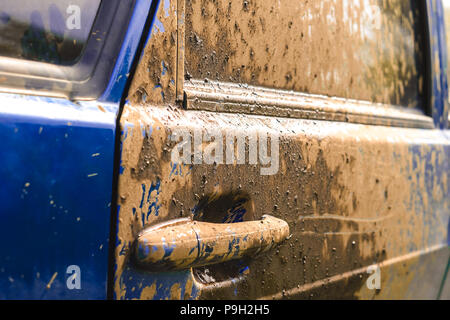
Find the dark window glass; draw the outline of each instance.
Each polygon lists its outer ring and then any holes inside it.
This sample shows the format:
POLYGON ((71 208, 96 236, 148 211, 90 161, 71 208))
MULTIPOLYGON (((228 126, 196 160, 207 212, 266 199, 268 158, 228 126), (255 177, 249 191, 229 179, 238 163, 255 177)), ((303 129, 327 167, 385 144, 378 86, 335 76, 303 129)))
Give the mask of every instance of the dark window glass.
POLYGON ((81 55, 90 34, 101 0, 1 0, 0 15, 0 56, 44 62, 61 65, 70 65, 75 63, 81 55))
POLYGON ((414 108, 422 104, 423 81, 423 67, 422 28, 419 9, 420 0, 327 0, 293 1, 251 0, 245 1, 214 0, 210 1, 186 1, 186 46, 185 50, 186 74, 195 79, 207 78, 218 81, 244 83, 266 87, 398 105, 414 108))

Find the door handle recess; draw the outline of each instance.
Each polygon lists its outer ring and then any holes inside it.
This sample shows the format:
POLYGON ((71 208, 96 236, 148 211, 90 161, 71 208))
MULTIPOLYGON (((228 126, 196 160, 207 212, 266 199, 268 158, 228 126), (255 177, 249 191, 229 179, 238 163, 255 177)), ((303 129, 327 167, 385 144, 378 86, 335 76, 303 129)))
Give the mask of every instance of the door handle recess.
POLYGON ((224 224, 193 221, 187 218, 173 220, 144 229, 138 236, 134 246, 134 257, 137 264, 148 271, 163 271, 178 270, 214 264, 255 255, 268 250, 288 237, 289 233, 289 225, 284 221, 266 214, 261 220, 224 224))

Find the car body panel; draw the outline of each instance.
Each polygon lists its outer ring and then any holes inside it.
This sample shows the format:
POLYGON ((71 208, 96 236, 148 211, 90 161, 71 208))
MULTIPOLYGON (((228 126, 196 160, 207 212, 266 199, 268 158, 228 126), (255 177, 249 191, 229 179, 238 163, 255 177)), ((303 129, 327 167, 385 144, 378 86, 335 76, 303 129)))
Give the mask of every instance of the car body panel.
POLYGON ((111 268, 110 255, 111 219, 111 211, 116 205, 111 202, 113 191, 115 145, 116 141, 116 124, 120 104, 146 24, 152 1, 138 0, 132 10, 131 18, 122 44, 118 43, 121 51, 114 64, 109 66, 111 74, 106 90, 97 101, 70 101, 65 99, 5 93, 0 93, 0 132, 3 142, 0 176, 2 183, 0 213, 2 223, 0 227, 2 255, 0 259, 0 299, 106 299, 109 273, 111 268), (67 283, 73 275, 73 269, 67 269, 71 265, 79 266, 81 288, 69 289, 67 283))
POLYGON ((103 104, 84 106, 59 99, 0 94, 0 130, 3 143, 0 177, 2 182, 1 193, 1 242, 2 246, 1 267, 1 299, 102 299, 106 297, 109 229, 113 168, 115 112, 107 112, 108 106, 103 104), (66 282, 73 272, 66 272, 70 265, 77 265, 81 270, 82 290, 67 290, 66 282))
MULTIPOLYGON (((449 257, 449 173, 450 137, 442 119, 447 119, 445 49, 440 41, 443 23, 441 6, 435 1, 428 2, 433 69, 430 73, 431 125, 426 116, 388 107, 378 109, 361 102, 314 96, 279 92, 272 101, 245 98, 251 92, 264 97, 263 88, 243 84, 237 89, 221 81, 194 79, 185 76, 185 33, 184 1, 168 1, 166 6, 160 6, 149 41, 136 71, 120 121, 121 133, 120 172, 118 183, 118 226, 114 293, 116 299, 203 299, 348 298, 437 299, 449 257), (138 267, 133 260, 133 244, 140 231, 157 223, 184 217, 196 219, 208 209, 220 217, 231 211, 236 200, 244 197, 248 204, 244 220, 258 219, 266 213, 288 222, 292 234, 277 249, 245 262, 247 266, 223 281, 203 281, 208 277, 221 277, 217 268, 154 273, 138 267), (195 137, 224 137, 230 134, 236 137, 259 137, 271 135, 279 140, 279 170, 271 175, 261 175, 264 164, 207 164, 203 162, 187 164, 173 162, 171 155, 177 143, 173 138, 181 129, 190 134, 194 148, 206 149, 216 144, 209 140, 196 144, 195 137), (381 289, 370 290, 367 285, 372 265, 381 269, 381 289)), ((168 245, 166 254, 170 255, 172 243, 168 245)))
POLYGON ((304 294, 303 289, 316 287, 318 279, 324 284, 335 276, 344 277, 345 288, 330 296, 322 286, 318 297, 362 297, 368 275, 365 271, 369 265, 383 262, 387 265, 382 271, 382 289, 379 296, 387 298, 416 297, 436 298, 449 254, 448 246, 449 206, 448 158, 450 150, 449 135, 439 130, 393 128, 344 123, 180 110, 169 107, 130 106, 126 104, 121 123, 124 127, 122 138, 121 174, 119 178, 119 239, 116 255, 118 263, 115 286, 116 298, 182 298, 192 290, 190 297, 224 298, 242 298, 281 297, 283 293, 304 294), (193 214, 200 198, 206 198, 212 201, 231 193, 247 194, 251 201, 255 218, 267 213, 289 222, 292 237, 273 251, 249 263, 250 273, 244 277, 212 285, 202 285, 189 270, 170 274, 144 272, 132 264, 130 248, 138 232, 148 225, 193 214), (170 152, 174 144, 168 137, 181 127, 202 132, 218 128, 223 131, 244 134, 251 132, 277 132, 280 136, 280 171, 272 176, 260 176, 260 165, 179 165, 171 163, 170 152), (429 290, 417 286, 416 279, 422 279, 425 273, 434 277, 429 290), (346 279, 350 272, 354 272, 357 279, 346 279), (170 277, 181 279, 166 283, 170 277), (412 265, 409 269, 404 264, 412 265))
POLYGON ((443 3, 438 0, 426 0, 428 25, 429 43, 430 49, 429 58, 430 72, 431 74, 429 83, 431 94, 431 99, 430 103, 431 107, 431 115, 434 121, 436 128, 443 129, 449 129, 448 122, 449 112, 448 89, 448 81, 447 77, 448 67, 446 39, 443 3))

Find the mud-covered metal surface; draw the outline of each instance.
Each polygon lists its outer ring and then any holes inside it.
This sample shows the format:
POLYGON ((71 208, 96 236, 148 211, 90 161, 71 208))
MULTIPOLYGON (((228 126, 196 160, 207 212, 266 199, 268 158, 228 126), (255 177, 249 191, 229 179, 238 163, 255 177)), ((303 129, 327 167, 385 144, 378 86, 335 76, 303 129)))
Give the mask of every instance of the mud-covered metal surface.
POLYGON ((153 23, 153 26, 139 64, 133 78, 128 97, 131 102, 136 103, 143 103, 150 102, 157 104, 174 103, 176 99, 176 95, 177 63, 178 38, 177 0, 161 0, 158 7, 153 23))
POLYGON ((422 66, 424 62, 419 9, 418 1, 333 1, 263 1, 193 0, 186 2, 185 37, 185 74, 187 79, 208 79, 227 82, 243 83, 281 89, 414 107, 421 105, 424 79, 422 66))
POLYGON ((38 300, 57 299, 107 299, 108 254, 114 153, 115 125, 117 106, 98 102, 92 103, 88 102, 76 103, 62 99, 8 94, 0 94, 0 138, 2 145, 0 164, 0 299, 34 299, 38 300), (70 287, 72 276, 79 280, 75 290, 70 287))
POLYGON ((392 3, 365 2, 359 5, 350 1, 347 7, 338 1, 272 4, 247 2, 243 4, 232 2, 227 7, 223 1, 165 1, 159 4, 150 36, 133 79, 128 98, 131 104, 156 104, 160 105, 182 103, 190 109, 246 113, 288 117, 407 127, 433 128, 432 118, 426 116, 423 84, 424 78, 423 35, 418 30, 424 25, 417 15, 417 4, 406 2, 399 5, 392 3), (254 23, 253 28, 236 28, 232 26, 254 23), (326 101, 327 96, 339 96, 332 101, 326 101), (279 17, 265 21, 266 15, 279 17), (361 18, 371 16, 366 22, 361 18), (345 98, 355 99, 346 103, 345 98), (320 18, 326 13, 327 20, 320 18), (247 56, 248 49, 254 53, 247 56), (286 72, 295 73, 285 77, 286 72))
MULTIPOLYGON (((412 297, 435 298, 448 257, 449 196, 449 138, 445 132, 435 130, 405 129, 330 122, 181 110, 175 107, 137 106, 126 105, 122 119, 122 150, 119 183, 119 226, 116 252, 115 295, 119 299, 212 298, 251 298, 290 297, 366 297, 412 297), (270 214, 288 222, 292 236, 275 250, 249 262, 246 276, 238 275, 230 280, 205 285, 196 280, 191 271, 154 273, 139 270, 131 261, 131 247, 138 234, 146 227, 167 220, 183 217, 195 217, 200 203, 226 198, 230 194, 243 194, 251 204, 245 214, 256 220, 263 214, 270 214), (171 152, 176 143, 170 139, 171 133, 181 128, 200 133, 216 129, 236 135, 275 133, 279 136, 279 171, 272 175, 261 175, 261 164, 185 164, 171 163, 171 152), (366 288, 367 266, 383 262, 381 290, 370 291, 366 288), (418 286, 418 280, 422 281, 427 276, 428 286, 418 286)), ((233 207, 233 201, 228 201, 228 208, 233 207)))
POLYGON ((0 39, 0 92, 63 98, 71 100, 98 100, 110 103, 118 103, 122 97, 123 93, 144 27, 152 0, 130 0, 90 1, 86 0, 72 1, 38 1, 34 0, 18 1, 8 0, 2 4, 0 15, 0 28, 2 32, 0 39))
MULTIPOLYGON (((246 256, 252 257, 271 248, 286 239, 289 235, 289 228, 287 223, 282 220, 267 215, 258 221, 227 223, 213 223, 194 221, 187 219, 179 219, 171 221, 145 229, 138 236, 135 246, 135 253, 136 261, 144 270, 158 271, 179 270, 219 263, 239 259, 246 256)), ((225 213, 217 212, 220 217, 225 213)))
POLYGON ((185 104, 186 109, 222 112, 244 113, 249 114, 320 120, 326 120, 366 124, 416 128, 434 128, 433 118, 424 115, 420 110, 406 110, 402 107, 395 107, 391 105, 370 103, 365 101, 321 96, 290 91, 278 90, 246 85, 213 81, 209 80, 207 82, 193 79, 184 84, 184 91, 186 95, 185 104))
MULTIPOLYGON (((352 101, 303 96, 294 91, 310 92, 415 107, 421 102, 423 81, 415 63, 421 59, 411 53, 411 43, 416 37, 410 2, 361 2, 359 7, 343 11, 342 2, 318 1, 291 3, 204 1, 168 1, 161 1, 150 37, 133 81, 121 119, 121 147, 118 195, 118 227, 115 257, 114 294, 116 299, 364 298, 437 298, 449 256, 449 176, 450 137, 447 131, 431 129, 431 119, 418 112, 407 112, 387 106, 352 101), (218 223, 259 220, 265 213, 288 222, 290 233, 288 239, 270 251, 252 259, 179 271, 154 272, 137 265, 133 258, 133 247, 140 232, 159 223, 179 218, 218 223), (356 54, 362 40, 366 40, 364 14, 374 4, 392 16, 382 18, 384 44, 405 43, 393 49, 356 54), (366 83, 358 69, 360 56, 375 59, 377 73, 366 83), (367 285, 370 266, 380 267, 381 289, 371 290, 367 285), (173 161, 173 151, 179 147, 179 133, 185 139, 182 161, 173 161), (293 39, 300 51, 291 46, 284 48, 289 32, 305 36, 303 40, 293 39), (382 65, 387 54, 398 77, 393 79, 382 65), (267 141, 271 157, 255 157, 267 141), (309 59, 287 78, 285 70, 294 71, 300 60, 291 54, 309 59), (245 149, 245 157, 228 160, 228 156, 245 149), (280 95, 272 93, 273 88, 294 90, 280 95), (329 66, 335 67, 336 78, 328 77, 329 66), (261 20, 277 14, 285 19, 261 20), (180 102, 180 89, 185 93, 183 108, 180 102), (289 17, 296 12, 297 19, 291 25, 289 17), (397 41, 398 32, 404 32, 402 41, 397 41), (336 29, 322 26, 334 22, 336 29), (357 29, 348 34, 349 24, 357 29), (264 62, 271 66, 264 70, 264 62)), ((443 90, 432 86, 432 107, 439 103, 443 90)), ((440 85, 440 72, 434 72, 433 85, 440 85)), ((440 47, 434 42, 431 49, 439 53, 440 47)))

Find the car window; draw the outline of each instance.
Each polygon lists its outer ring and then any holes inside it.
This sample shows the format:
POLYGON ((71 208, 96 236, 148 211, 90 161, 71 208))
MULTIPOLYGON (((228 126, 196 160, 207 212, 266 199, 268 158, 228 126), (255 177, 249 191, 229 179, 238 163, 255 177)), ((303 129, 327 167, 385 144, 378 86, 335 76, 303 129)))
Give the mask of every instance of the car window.
POLYGON ((186 5, 186 28, 185 73, 188 79, 208 79, 227 82, 242 83, 272 88, 354 99, 417 108, 422 106, 424 78, 422 69, 424 64, 421 35, 422 31, 418 1, 370 0, 278 1, 238 1, 218 0, 206 3, 202 1, 193 1, 186 5))
POLYGON ((0 11, 0 55, 5 57, 16 58, 62 65, 70 65, 75 63, 81 55, 90 34, 101 0, 2 0, 0 11))

